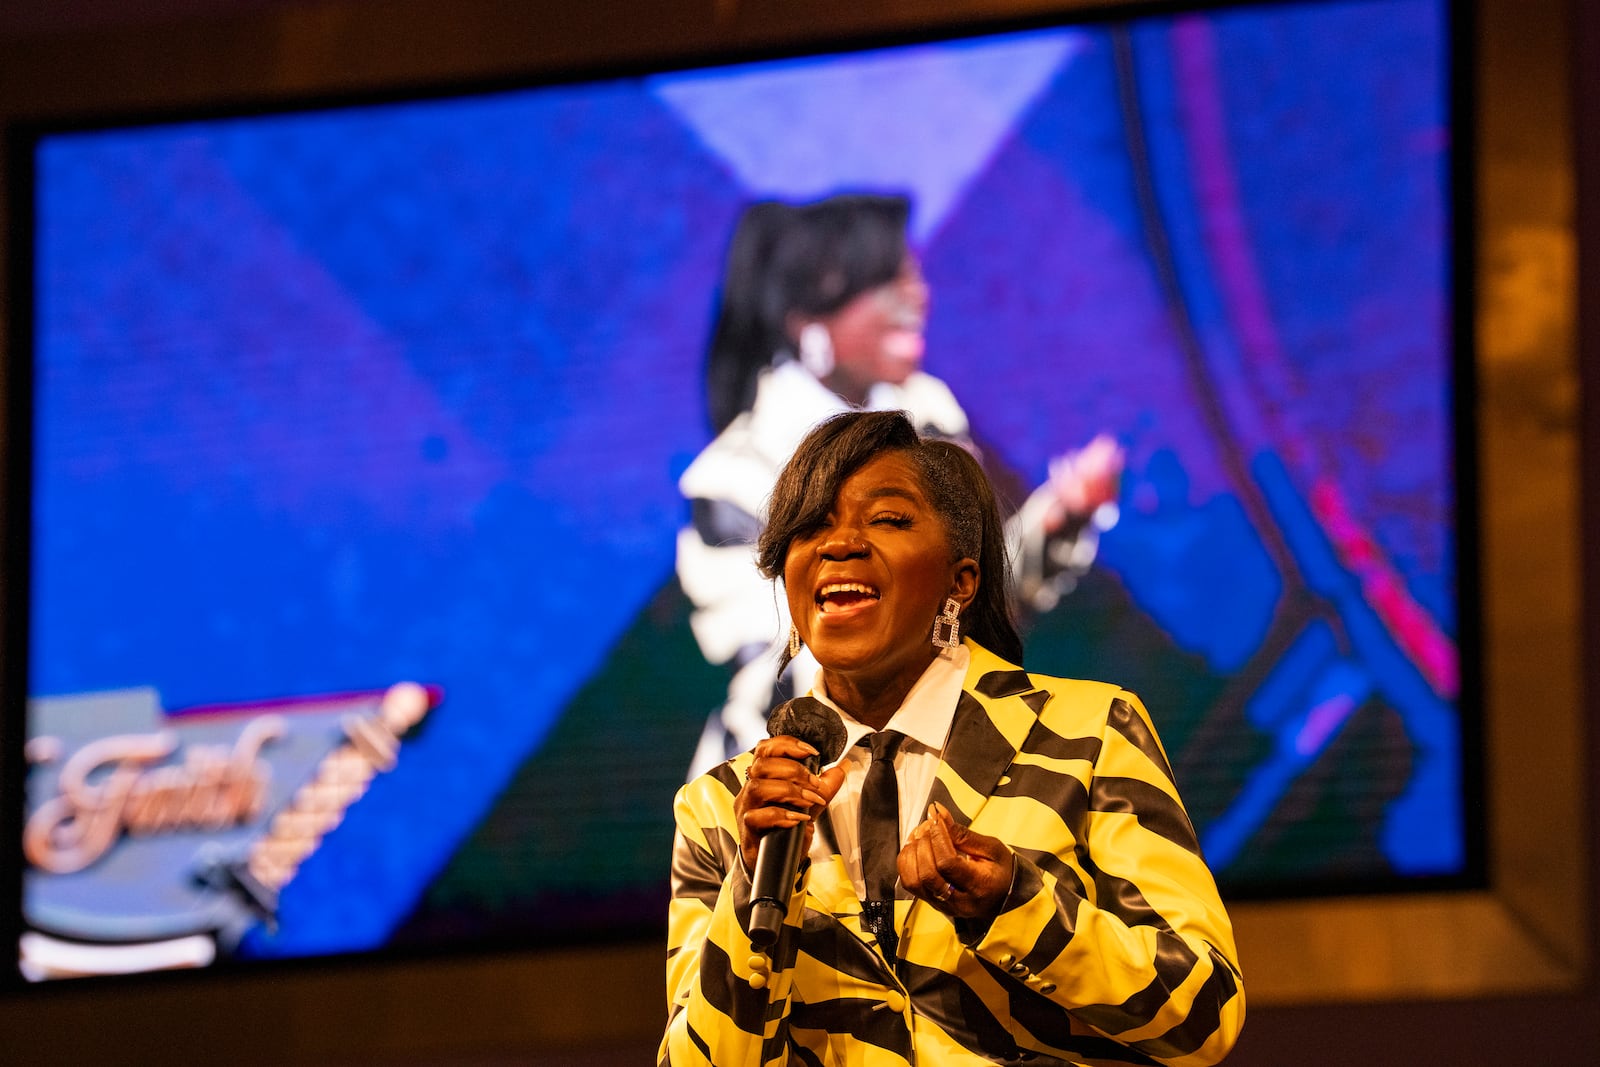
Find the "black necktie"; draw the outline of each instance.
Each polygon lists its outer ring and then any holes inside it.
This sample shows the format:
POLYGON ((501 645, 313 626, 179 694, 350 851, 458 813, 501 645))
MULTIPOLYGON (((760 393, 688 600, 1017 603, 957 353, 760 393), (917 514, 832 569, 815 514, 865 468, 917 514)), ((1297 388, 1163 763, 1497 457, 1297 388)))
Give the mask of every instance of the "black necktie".
POLYGON ((867 735, 861 743, 871 747, 872 760, 865 777, 861 796, 859 834, 866 898, 863 904, 863 926, 874 934, 886 959, 892 963, 897 954, 897 937, 894 920, 894 902, 897 877, 896 858, 900 847, 898 788, 893 757, 906 736, 896 731, 884 730, 867 735))

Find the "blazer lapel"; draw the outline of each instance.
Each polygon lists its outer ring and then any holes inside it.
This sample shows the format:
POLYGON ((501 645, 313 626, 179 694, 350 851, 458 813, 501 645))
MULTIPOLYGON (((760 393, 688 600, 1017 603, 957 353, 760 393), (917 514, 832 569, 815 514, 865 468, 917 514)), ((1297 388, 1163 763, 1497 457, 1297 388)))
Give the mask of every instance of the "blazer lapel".
POLYGON ((930 797, 946 806, 958 820, 969 825, 1018 753, 1050 695, 1034 686, 1027 673, 969 640, 970 660, 960 699, 930 797))

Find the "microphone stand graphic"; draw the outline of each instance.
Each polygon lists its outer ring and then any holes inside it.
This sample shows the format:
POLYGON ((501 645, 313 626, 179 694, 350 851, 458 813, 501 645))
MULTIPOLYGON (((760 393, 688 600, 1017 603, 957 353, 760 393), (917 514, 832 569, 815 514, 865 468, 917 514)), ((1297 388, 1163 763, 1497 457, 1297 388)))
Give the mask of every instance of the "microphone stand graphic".
POLYGON ((225 884, 241 894, 252 911, 275 930, 280 891, 292 879, 302 863, 318 848, 324 837, 341 823, 348 808, 363 796, 375 776, 395 767, 401 738, 431 710, 436 700, 426 687, 411 681, 394 684, 385 692, 375 715, 345 714, 340 723, 345 739, 320 762, 312 775, 273 816, 264 835, 253 842, 244 860, 205 862, 196 877, 210 884, 225 884))

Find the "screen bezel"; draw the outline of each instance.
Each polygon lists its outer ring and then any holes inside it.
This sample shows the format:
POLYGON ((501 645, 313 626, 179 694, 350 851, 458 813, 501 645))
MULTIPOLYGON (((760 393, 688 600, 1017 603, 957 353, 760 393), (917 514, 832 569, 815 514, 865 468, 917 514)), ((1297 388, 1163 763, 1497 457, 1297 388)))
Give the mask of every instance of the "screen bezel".
MULTIPOLYGON (((1457 236, 1461 244, 1455 257, 1457 350, 1460 383, 1469 382, 1474 365, 1468 341, 1472 335, 1473 315, 1467 306, 1477 273, 1473 247, 1473 227, 1467 223, 1472 212, 1462 206, 1473 204, 1473 171, 1477 163, 1473 146, 1468 144, 1469 122, 1457 123, 1456 157, 1458 161, 1457 236)), ((10 500, 27 499, 17 492, 27 490, 27 465, 17 444, 27 430, 27 413, 18 399, 28 395, 27 372, 15 358, 7 370, 7 489, 10 500)), ((495 91, 514 83, 516 87, 570 81, 579 70, 587 77, 641 72, 637 62, 611 66, 602 64, 594 66, 573 65, 540 72, 536 81, 498 76, 477 82, 471 91, 495 91)), ((112 112, 112 119, 71 118, 59 121, 53 120, 33 128, 34 134, 57 133, 72 129, 105 128, 109 125, 133 125, 173 119, 175 112, 167 107, 112 112)), ((1448 899, 1402 902, 1426 905, 1430 915, 1435 907, 1460 911, 1460 905, 1488 908, 1488 912, 1512 919, 1519 911, 1510 899, 1501 895, 1509 880, 1494 866, 1489 883, 1497 888, 1474 901, 1454 894, 1448 899)), ((28 350, 20 340, 31 296, 25 288, 27 272, 17 265, 23 254, 18 243, 13 241, 10 271, 11 350, 14 355, 28 350)), ((1468 69, 1472 19, 1466 14, 1456 15, 1454 62, 1457 71, 1454 93, 1457 114, 1470 118, 1476 115, 1463 71, 1468 69)), ((1419 917, 1416 909, 1397 909, 1408 917, 1396 920, 1381 919, 1379 912, 1398 910, 1383 907, 1384 901, 1357 897, 1325 910, 1329 914, 1364 914, 1363 923, 1376 928, 1402 929, 1419 917)), ((13 607, 21 583, 14 578, 27 572, 14 566, 27 555, 12 511, 8 511, 7 562, 12 564, 5 623, 8 639, 14 639, 21 624, 13 607)), ((1284 922, 1294 928, 1301 905, 1264 902, 1239 909, 1241 940, 1250 941, 1245 935, 1253 915, 1261 916, 1259 929, 1284 929, 1284 922)), ((1489 767, 1491 790, 1504 794, 1493 783, 1501 783, 1499 735, 1510 732, 1501 725, 1499 708, 1509 671, 1492 669, 1486 711, 1483 716, 1496 740, 1497 764, 1489 767)), ((366 102, 385 102, 415 95, 407 90, 382 89, 344 93, 315 92, 303 99, 298 107, 341 106, 366 102)), ((279 111, 286 107, 285 101, 263 96, 253 101, 231 105, 209 105, 199 110, 182 109, 182 119, 279 111)), ((1476 628, 1467 616, 1478 598, 1470 595, 1477 586, 1478 568, 1462 567, 1462 660, 1467 671, 1475 670, 1479 656, 1469 654, 1468 637, 1476 628)), ((886 43, 905 43, 908 38, 894 30, 879 30, 864 34, 847 33, 820 51, 876 47, 886 43)), ((695 66, 707 55, 714 55, 717 63, 795 54, 790 45, 778 47, 768 45, 741 52, 721 51, 712 45, 682 66, 695 66)), ((938 37, 954 36, 1040 24, 1036 14, 1022 19, 981 25, 968 21, 941 27, 938 37)), ((32 198, 23 199, 28 183, 14 166, 7 178, 13 201, 10 220, 12 233, 27 233, 26 217, 16 207, 32 198)), ((6 777, 10 786, 19 780, 20 752, 11 724, 16 716, 7 716, 6 777)), ((1479 432, 1467 418, 1457 419, 1458 456, 1469 457, 1475 453, 1479 432)), ((1458 502, 1463 515, 1481 514, 1479 502, 1467 489, 1476 479, 1464 478, 1458 484, 1458 502)), ((1464 520, 1458 524, 1459 559, 1469 560, 1469 539, 1476 541, 1479 523, 1464 520)), ((1494 588, 1490 575, 1481 583, 1483 595, 1491 605, 1527 592, 1494 588)), ((22 667, 9 654, 5 659, 7 695, 25 690, 13 687, 22 667)), ((1172 5, 1122 5, 1109 11, 1115 16, 1145 14, 1172 5)), ((1467 389, 1462 397, 1471 396, 1476 402, 1458 409, 1467 412, 1492 407, 1478 391, 1467 389)), ((1484 451, 1491 452, 1496 429, 1487 413, 1481 431, 1488 442, 1484 451)), ((1060 5, 1051 18, 1081 13, 1079 6, 1060 5)), ((462 82, 434 88, 439 92, 457 96, 463 89, 462 82)), ((797 40, 809 40, 804 50, 811 50, 820 37, 797 34, 797 40)), ((1502 841, 1501 820, 1493 825, 1493 842, 1502 841)), ((1492 532, 1496 516, 1485 516, 1486 536, 1492 532)), ((1503 849, 1492 849, 1488 858, 1494 865, 1503 849)), ((1492 656, 1495 642, 1492 635, 1484 644, 1492 656)), ((1538 822, 1521 830, 1541 829, 1544 823, 1538 822)), ((1457 987, 1460 981, 1443 980, 1444 986, 1457 987)), ((607 45, 598 42, 595 49, 604 54, 607 45)), ((6 818, 17 819, 9 811, 20 807, 10 804, 6 818)), ((23 131, 17 141, 25 143, 29 132, 23 131)), ((18 908, 8 908, 8 914, 17 915, 18 908)), ((910 39, 931 39, 926 34, 910 39)), ((20 827, 3 827, 7 833, 20 827)), ((1463 689, 1483 687, 1464 684, 1463 689)), ((1317 904, 1306 905, 1315 913, 1317 904)), ((654 63, 648 69, 663 69, 654 63)), ((1253 982, 1252 994, 1260 987, 1253 982)), ((1284 938, 1272 937, 1281 944, 1284 938)))

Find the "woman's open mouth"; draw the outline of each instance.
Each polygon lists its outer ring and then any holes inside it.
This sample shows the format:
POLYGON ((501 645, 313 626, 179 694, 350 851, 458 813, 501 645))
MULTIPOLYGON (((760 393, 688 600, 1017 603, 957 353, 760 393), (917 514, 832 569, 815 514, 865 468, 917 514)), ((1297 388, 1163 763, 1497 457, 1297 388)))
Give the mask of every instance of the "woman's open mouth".
POLYGON ((925 353, 925 338, 921 329, 895 328, 884 333, 881 343, 884 354, 894 360, 919 365, 925 353))
POLYGON ((881 597, 879 590, 872 586, 857 582, 840 582, 826 584, 820 587, 816 593, 815 600, 821 613, 825 615, 848 612, 877 602, 881 597))

